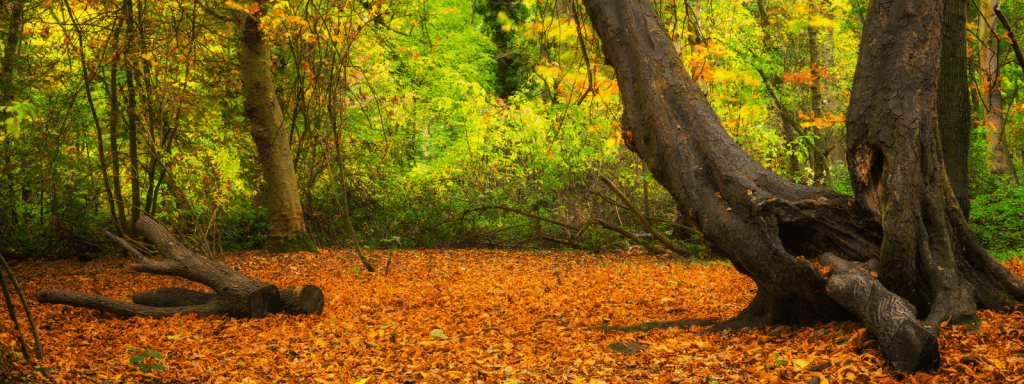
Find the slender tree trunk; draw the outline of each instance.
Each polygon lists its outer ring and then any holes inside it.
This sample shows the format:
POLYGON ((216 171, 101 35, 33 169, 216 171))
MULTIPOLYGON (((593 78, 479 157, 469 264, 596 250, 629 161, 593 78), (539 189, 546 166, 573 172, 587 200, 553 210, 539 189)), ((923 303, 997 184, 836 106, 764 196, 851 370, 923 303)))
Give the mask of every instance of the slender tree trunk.
POLYGON ((970 196, 968 186, 969 167, 968 162, 968 153, 970 145, 970 135, 973 128, 969 90, 968 64, 966 50, 966 13, 967 0, 945 0, 945 11, 942 28, 942 51, 938 89, 938 121, 946 171, 955 196, 965 218, 969 217, 970 207, 970 196))
MULTIPOLYGON (((140 191, 139 169, 140 165, 138 157, 138 139, 137 130, 138 122, 136 76, 138 72, 136 68, 135 58, 137 37, 134 4, 132 0, 124 0, 125 21, 127 28, 127 68, 125 72, 126 77, 127 105, 128 120, 127 131, 129 142, 129 172, 131 192, 130 223, 136 223, 140 217, 141 198, 140 191)), ((128 226, 130 237, 137 237, 134 226, 128 226)))
POLYGON ((24 21, 24 4, 22 0, 10 0, 6 3, 7 25, 7 33, 5 39, 4 55, 0 67, 0 106, 5 106, 10 105, 16 95, 15 76, 14 77, 17 61, 24 21))
POLYGON ((118 96, 117 78, 118 76, 118 61, 116 57, 111 66, 108 84, 109 144, 110 146, 109 155, 112 173, 111 178, 113 193, 113 199, 111 203, 116 214, 114 218, 116 228, 120 236, 125 236, 128 234, 126 221, 123 195, 121 185, 120 152, 118 146, 119 127, 121 122, 121 113, 118 96))
POLYGON ((1017 177, 1008 151, 1006 147, 1005 133, 1004 102, 1001 90, 1001 81, 998 46, 998 37, 995 31, 999 24, 993 8, 999 4, 999 0, 980 0, 979 5, 982 11, 981 18, 979 22, 979 39, 981 43, 981 62, 983 87, 985 94, 983 100, 985 104, 985 128, 988 144, 988 153, 987 160, 989 172, 996 175, 1009 176, 1016 182, 1017 177))
MULTIPOLYGON (((792 150, 791 154, 785 155, 784 165, 787 176, 793 179, 797 178, 801 173, 800 161, 796 153, 798 134, 801 130, 800 125, 794 110, 785 105, 778 91, 783 86, 783 79, 777 74, 768 75, 763 71, 759 70, 764 85, 772 99, 776 114, 781 122, 781 132, 783 139, 792 150)), ((765 0, 757 0, 757 15, 763 35, 762 43, 765 51, 773 60, 777 60, 779 55, 779 48, 770 29, 771 21, 768 15, 768 7, 765 0)))
MULTIPOLYGON (((829 170, 828 157, 825 153, 825 146, 824 137, 816 129, 812 128, 809 133, 813 139, 813 143, 809 143, 809 160, 813 174, 812 185, 819 186, 829 185, 829 170)), ((822 81, 820 73, 816 73, 810 88, 810 98, 811 110, 815 118, 825 118, 825 113, 822 92, 822 81)), ((819 29, 815 27, 807 27, 808 39, 809 63, 812 68, 821 68, 819 37, 819 29)))
POLYGON ((242 32, 239 56, 244 98, 244 112, 250 123, 250 132, 256 146, 266 189, 269 225, 267 244, 269 250, 276 252, 315 251, 312 240, 306 232, 291 149, 289 133, 284 124, 283 117, 274 86, 269 50, 265 43, 259 20, 265 9, 265 3, 261 3, 261 10, 254 14, 241 14, 240 21, 242 32))

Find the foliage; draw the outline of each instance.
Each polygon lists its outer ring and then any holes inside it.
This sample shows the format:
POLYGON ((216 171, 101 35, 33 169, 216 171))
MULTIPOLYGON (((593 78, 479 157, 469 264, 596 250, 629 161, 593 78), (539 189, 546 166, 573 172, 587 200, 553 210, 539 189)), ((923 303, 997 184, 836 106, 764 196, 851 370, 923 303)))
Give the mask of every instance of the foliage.
POLYGON ((138 349, 130 346, 126 348, 130 352, 139 352, 134 354, 129 358, 128 362, 136 367, 143 373, 150 373, 156 371, 165 371, 166 369, 165 365, 161 362, 158 361, 165 358, 160 353, 147 348, 143 351, 139 351, 138 349))
MULTIPOLYGON (((308 282, 322 287, 328 295, 323 315, 309 317, 273 316, 263 319, 243 320, 187 315, 164 319, 107 317, 91 310, 30 302, 46 344, 50 381, 152 382, 155 373, 162 382, 193 381, 216 383, 286 381, 377 382, 479 380, 490 382, 588 382, 622 380, 628 382, 686 382, 698 377, 720 382, 804 382, 827 373, 829 382, 952 382, 968 376, 984 383, 1024 374, 1013 349, 1006 347, 1024 324, 1022 312, 980 311, 980 329, 946 325, 938 335, 942 355, 949 363, 937 371, 904 377, 890 369, 872 337, 856 322, 840 322, 804 327, 792 326, 760 327, 701 335, 702 327, 676 328, 639 333, 603 332, 591 328, 606 324, 623 325, 682 318, 726 319, 735 316, 754 295, 755 284, 726 263, 693 263, 622 252, 600 254, 469 250, 395 250, 391 275, 348 273, 361 267, 346 251, 325 249, 322 254, 266 255, 243 253, 227 256, 222 262, 256 278, 284 287, 308 282), (627 356, 608 348, 615 342, 636 346, 642 352, 627 356), (127 361, 140 354, 155 372, 147 374, 127 361), (143 349, 126 352, 128 346, 138 346, 141 340, 161 358, 143 349), (163 364, 167 370, 157 372, 154 364, 163 364)), ((69 261, 19 263, 15 269, 29 293, 45 288, 84 290, 115 297, 164 285, 172 278, 125 272, 124 260, 106 259, 86 264, 69 261)), ((1024 273, 1024 264, 1015 259, 1005 264, 1017 274, 1024 273)), ((379 264, 389 251, 370 251, 369 256, 379 264)), ((0 331, 0 345, 11 345, 12 335, 0 331)), ((14 374, 34 368, 18 360, 14 374)), ((8 323, 0 322, 0 329, 11 329, 8 323)))
POLYGON ((977 197, 972 206, 970 221, 972 228, 984 246, 994 255, 1003 258, 1024 254, 1024 208, 1024 186, 1012 183, 1005 183, 1003 186, 992 192, 977 197))
MULTIPOLYGON (((609 194, 596 178, 607 175, 648 215, 674 220, 675 203, 622 144, 618 87, 580 3, 555 1, 357 0, 301 0, 247 3, 91 2, 71 1, 26 8, 26 28, 16 53, 16 82, 5 110, 0 150, 0 223, 0 249, 26 257, 80 256, 102 252, 102 230, 130 232, 132 206, 157 218, 203 251, 261 249, 267 229, 261 201, 265 183, 242 110, 235 17, 260 14, 274 64, 274 82, 291 138, 305 219, 315 241, 323 246, 346 244, 337 196, 347 194, 355 227, 370 247, 391 247, 389 239, 400 238, 402 246, 552 247, 545 237, 567 240, 596 249, 630 247, 618 235, 600 230, 577 232, 510 212, 479 207, 509 206, 577 227, 597 217, 641 234, 640 223, 600 196, 609 194), (347 190, 339 188, 342 165, 348 177, 347 190), (128 25, 125 5, 131 5, 134 24, 128 25)), ((850 193, 845 163, 844 118, 866 1, 731 1, 694 3, 672 0, 655 2, 685 63, 736 141, 763 165, 795 182, 819 184, 850 193), (816 31, 818 62, 812 63, 811 31, 816 31), (820 114, 810 96, 820 83, 820 114), (783 124, 788 115, 796 125, 783 124)), ((984 172, 984 134, 977 128, 972 157, 974 196, 992 193, 1002 183, 984 172)), ((1021 152, 1020 103, 1008 103, 1007 141, 1012 153, 1021 152)), ((1013 99, 1024 72, 1007 64, 1001 81, 1006 98, 1013 99)), ((1011 0, 1002 6, 1013 18, 1021 4, 1011 0)))

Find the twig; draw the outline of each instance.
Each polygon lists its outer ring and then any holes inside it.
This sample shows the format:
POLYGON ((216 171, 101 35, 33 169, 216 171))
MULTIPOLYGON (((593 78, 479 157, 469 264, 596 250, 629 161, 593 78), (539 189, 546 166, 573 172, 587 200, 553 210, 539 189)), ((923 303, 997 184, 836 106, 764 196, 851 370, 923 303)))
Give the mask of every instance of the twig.
POLYGON ((384 270, 384 275, 387 276, 389 275, 392 262, 393 252, 394 254, 393 249, 389 251, 389 253, 384 270))
POLYGON ((549 223, 573 230, 578 232, 579 228, 570 224, 564 223, 515 208, 502 205, 497 205, 493 206, 485 206, 469 210, 463 213, 481 210, 492 209, 499 209, 515 213, 549 223))
POLYGON ((655 230, 644 216, 632 203, 619 188, 618 188, 606 177, 602 175, 599 179, 610 188, 617 197, 625 204, 627 209, 638 219, 645 230, 668 249, 680 255, 688 256, 692 254, 685 248, 679 246, 659 232, 655 230))
POLYGON ((640 245, 646 249, 649 254, 660 254, 664 252, 649 242, 645 241, 629 231, 619 226, 600 219, 592 219, 586 223, 576 235, 578 238, 591 224, 597 224, 616 232, 630 240, 640 245))
POLYGON ((27 319, 34 338, 36 355, 38 359, 42 359, 41 343, 39 338, 37 329, 30 311, 22 289, 14 275, 13 271, 1 254, 0 257, 0 262, 2 262, 5 269, 11 278, 12 283, 26 313, 27 319))

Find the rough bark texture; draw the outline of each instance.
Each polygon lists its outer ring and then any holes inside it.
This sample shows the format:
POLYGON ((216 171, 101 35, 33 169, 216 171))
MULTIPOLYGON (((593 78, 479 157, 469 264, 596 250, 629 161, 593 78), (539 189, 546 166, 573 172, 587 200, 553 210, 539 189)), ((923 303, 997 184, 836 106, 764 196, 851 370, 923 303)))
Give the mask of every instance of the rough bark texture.
POLYGON ((624 104, 623 126, 627 143, 646 163, 656 180, 667 188, 682 211, 692 213, 705 238, 730 259, 739 271, 751 277, 759 287, 753 303, 728 325, 806 324, 851 316, 825 292, 825 278, 810 263, 795 259, 794 254, 814 257, 829 250, 854 260, 866 260, 876 253, 881 236, 880 227, 847 196, 819 188, 786 182, 749 157, 723 128, 719 119, 685 69, 661 21, 648 1, 585 0, 591 20, 603 43, 604 53, 615 69, 624 104))
POLYGON ((97 295, 61 290, 45 290, 38 293, 39 303, 63 304, 94 309, 122 316, 166 317, 181 313, 195 313, 201 315, 224 315, 237 318, 261 318, 270 313, 310 314, 322 312, 324 299, 322 292, 314 286, 306 286, 294 291, 279 291, 276 286, 251 278, 225 265, 197 255, 177 241, 165 228, 145 215, 136 224, 136 230, 148 239, 165 258, 160 262, 145 257, 125 241, 108 233, 108 237, 119 244, 134 257, 133 269, 139 272, 176 276, 200 283, 213 289, 213 293, 195 291, 178 288, 165 288, 133 294, 133 304, 97 295))
POLYGON ((968 188, 969 175, 968 152, 970 145, 970 136, 973 126, 970 101, 966 46, 966 13, 967 0, 945 0, 945 10, 942 27, 942 51, 938 89, 938 120, 945 165, 951 186, 965 217, 969 217, 970 205, 970 196, 968 188))
POLYGON ((859 317, 875 336, 898 341, 884 349, 896 368, 909 371, 933 367, 928 336, 908 327, 908 306, 891 305, 892 292, 904 298, 918 310, 912 317, 926 313, 929 325, 951 317, 960 322, 975 317, 975 307, 1000 309, 1024 300, 1023 281, 988 255, 974 237, 956 203, 943 166, 935 106, 940 50, 941 3, 900 0, 872 3, 862 45, 848 121, 850 135, 849 158, 857 199, 820 188, 786 182, 750 158, 729 136, 699 89, 687 74, 662 23, 648 0, 584 0, 608 61, 614 66, 624 105, 623 126, 626 144, 642 158, 658 181, 665 186, 681 210, 690 210, 706 240, 732 261, 738 271, 751 277, 759 288, 751 303, 736 317, 712 328, 774 324, 806 324, 859 317), (827 280, 812 264, 793 256, 816 258, 829 251, 842 260, 879 263, 879 277, 858 275, 853 284, 843 272, 827 280), (870 291, 841 294, 851 284, 870 287, 870 291), (831 294, 825 286, 830 283, 838 293, 831 294))
POLYGON ((999 4, 999 0, 980 0, 979 5, 981 12, 979 26, 979 39, 981 43, 981 67, 985 109, 985 128, 988 144, 988 154, 987 159, 989 172, 1002 176, 1009 176, 1016 180, 1016 174, 1008 151, 1006 147, 1005 133, 1004 102, 1001 90, 1001 80, 998 47, 998 38, 996 34, 996 30, 998 23, 994 9, 999 4))
POLYGON ((244 113, 250 123, 250 132, 257 149, 259 161, 264 179, 264 191, 267 197, 269 227, 267 243, 268 249, 275 252, 316 251, 306 231, 298 190, 298 185, 293 162, 289 132, 284 124, 282 112, 275 92, 272 74, 270 55, 259 26, 259 18, 267 7, 262 7, 256 14, 242 14, 240 21, 242 32, 239 54, 241 77, 243 81, 244 113))
POLYGON ((889 359, 894 368, 900 371, 934 370, 939 368, 940 360, 936 336, 917 321, 917 309, 906 300, 886 289, 872 274, 877 274, 877 258, 867 263, 859 263, 846 261, 830 253, 826 253, 819 257, 819 263, 832 267, 827 286, 829 294, 865 323, 868 329, 871 329, 880 343, 882 351, 889 359))
POLYGON ((1003 309, 1024 299, 1022 280, 993 259, 981 246, 960 210, 946 174, 939 138, 936 103, 942 34, 942 1, 899 0, 890 2, 874 2, 869 9, 847 117, 848 135, 848 162, 858 203, 868 208, 883 225, 884 235, 879 256, 879 280, 889 289, 908 300, 925 315, 926 325, 935 325, 951 317, 961 322, 974 318, 977 308, 1003 309))

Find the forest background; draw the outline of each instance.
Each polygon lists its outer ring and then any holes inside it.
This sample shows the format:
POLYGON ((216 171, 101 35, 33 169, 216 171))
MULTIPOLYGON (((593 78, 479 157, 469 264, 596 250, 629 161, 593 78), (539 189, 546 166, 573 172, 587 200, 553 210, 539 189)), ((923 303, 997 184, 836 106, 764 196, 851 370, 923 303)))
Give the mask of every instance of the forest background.
MULTIPOLYGON (((343 225, 346 212, 366 247, 462 247, 615 249, 653 242, 642 221, 679 240, 691 255, 709 254, 698 233, 678 218, 673 200, 626 147, 618 122, 621 112, 616 81, 581 5, 565 0, 490 1, 422 0, 285 0, 255 3, 151 1, 7 0, 2 3, 3 53, 0 64, 0 105, 4 106, 0 150, 0 250, 8 259, 75 257, 87 259, 114 252, 101 231, 132 235, 131 223, 141 215, 151 215, 203 253, 263 248, 268 229, 266 186, 243 107, 239 16, 264 11, 261 21, 273 65, 273 81, 289 137, 305 226, 318 247, 344 246, 351 237, 343 225), (609 186, 616 185, 641 213, 635 216, 609 186)), ((867 1, 670 0, 654 2, 688 67, 732 136, 760 163, 792 181, 825 186, 852 195, 845 163, 845 116, 867 1)), ((1004 29, 994 15, 978 13, 993 7, 987 0, 973 0, 968 8, 968 55, 974 123, 968 160, 972 227, 990 253, 1002 259, 1024 253, 1024 190, 1015 175, 1024 158, 1024 107, 1017 101, 1024 75, 1016 62, 1004 29)), ((1001 4, 1013 29, 1024 28, 1024 3, 1009 0, 1001 4)))

